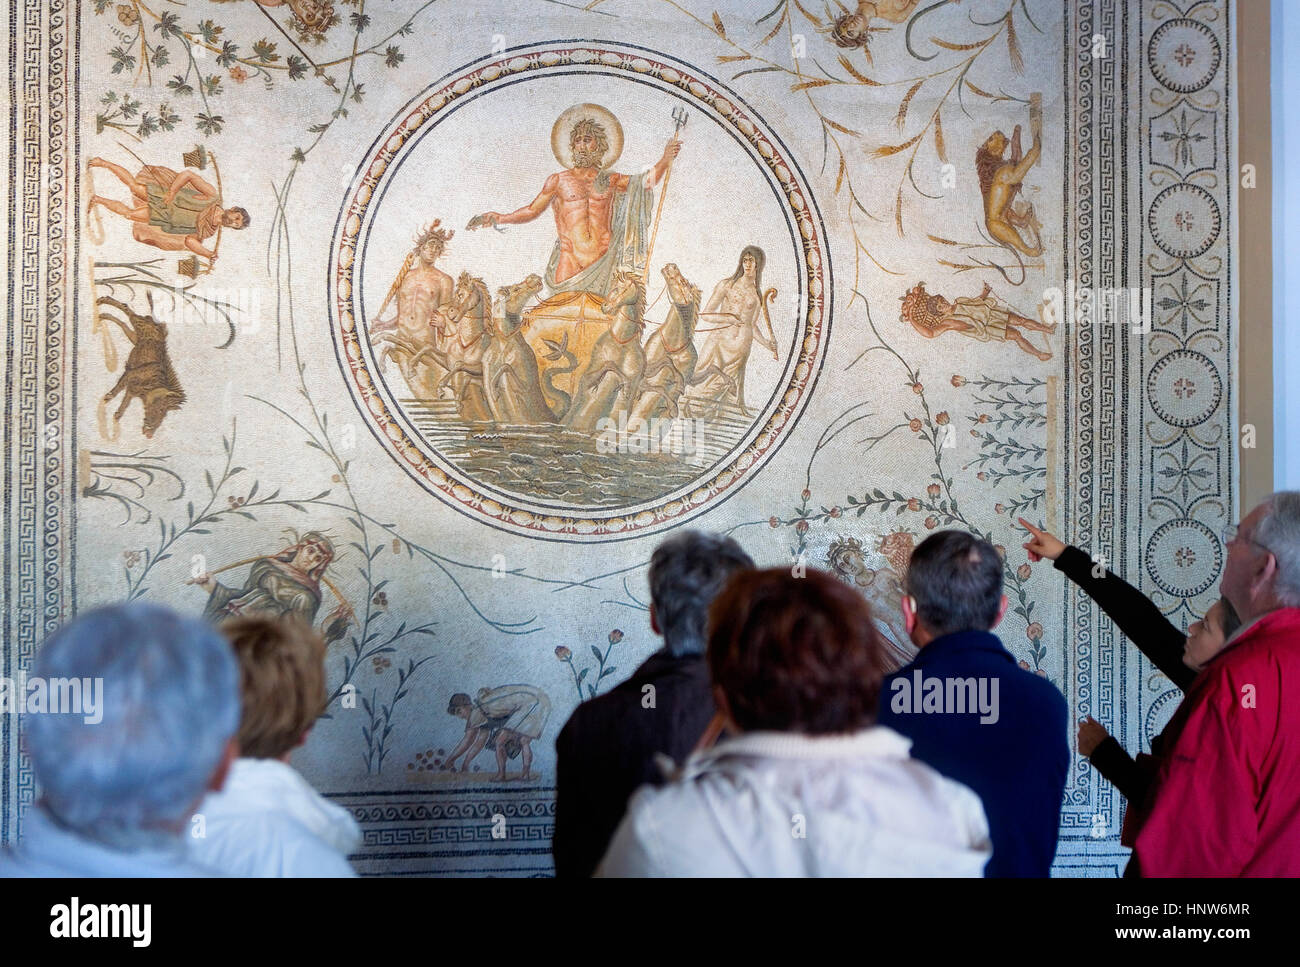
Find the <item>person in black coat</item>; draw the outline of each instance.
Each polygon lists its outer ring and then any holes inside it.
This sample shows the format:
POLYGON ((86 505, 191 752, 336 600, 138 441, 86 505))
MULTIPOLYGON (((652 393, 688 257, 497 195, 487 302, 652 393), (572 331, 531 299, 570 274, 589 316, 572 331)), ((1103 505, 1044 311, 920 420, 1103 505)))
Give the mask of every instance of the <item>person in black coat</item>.
POLYGON ((557 783, 555 828, 552 847, 557 877, 590 877, 600 862, 624 814, 630 796, 643 784, 664 781, 658 758, 664 755, 679 763, 687 757, 710 727, 716 713, 708 667, 704 657, 708 607, 732 574, 755 564, 732 538, 687 530, 667 540, 654 551, 649 568, 651 629, 664 638, 664 648, 649 657, 627 681, 577 707, 557 738, 557 783))
MULTIPOLYGON (((1032 536, 1024 545, 1032 562, 1047 558, 1088 595, 1119 628, 1179 689, 1185 691, 1205 664, 1220 652, 1241 623, 1232 605, 1220 597, 1201 620, 1191 624, 1185 634, 1169 620, 1158 607, 1138 590, 1090 558, 1086 552, 1019 518, 1019 522, 1032 536)), ((1162 734, 1152 738, 1152 754, 1133 757, 1090 715, 1079 723, 1077 738, 1079 751, 1131 804, 1141 807, 1157 768, 1162 745, 1162 734)))
POLYGON ((987 877, 1048 877, 1057 846, 1060 813, 1069 762, 1067 701, 1044 677, 1022 669, 991 631, 1003 618, 1008 602, 1003 590, 1003 561, 992 545, 966 532, 947 530, 934 533, 914 549, 907 571, 902 609, 907 632, 920 651, 912 663, 885 679, 878 722, 912 739, 911 755, 972 789, 982 799, 994 851, 984 871, 987 877))

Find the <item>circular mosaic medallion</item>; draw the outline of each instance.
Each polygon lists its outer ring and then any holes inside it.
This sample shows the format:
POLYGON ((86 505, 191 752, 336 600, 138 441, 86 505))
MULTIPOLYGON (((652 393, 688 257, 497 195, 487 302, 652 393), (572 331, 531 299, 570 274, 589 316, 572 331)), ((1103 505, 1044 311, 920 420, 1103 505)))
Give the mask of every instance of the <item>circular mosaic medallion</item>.
POLYGON ((1147 393, 1149 402, 1160 418, 1171 425, 1184 428, 1200 425, 1216 412, 1222 400, 1223 387, 1221 378, 1213 363, 1206 355, 1190 350, 1173 350, 1158 360, 1147 375, 1147 393))
POLYGON ((1204 254, 1218 238, 1221 228, 1221 217, 1217 202, 1206 190, 1196 185, 1181 183, 1165 189, 1154 199, 1148 212, 1148 226, 1156 243, 1165 253, 1178 258, 1193 258, 1204 254))
POLYGON ((1157 586, 1170 595, 1180 598, 1192 598, 1209 589, 1219 577, 1223 551, 1219 537, 1205 524, 1192 519, 1175 519, 1160 525, 1147 542, 1145 553, 1145 568, 1157 586))
POLYGON ((1152 740, 1163 731, 1184 697, 1184 692, 1180 689, 1174 688, 1165 690, 1153 701, 1144 718, 1144 730, 1147 749, 1150 748, 1152 740))
POLYGON ((1222 53, 1218 40, 1205 24, 1186 18, 1175 18, 1161 25, 1152 35, 1148 48, 1148 59, 1152 72, 1160 83, 1176 93, 1191 93, 1204 87, 1213 79, 1220 65, 1222 53))
POLYGON ((512 532, 545 539, 599 542, 639 536, 679 525, 732 495, 768 461, 799 420, 823 363, 832 310, 831 270, 824 227, 806 180, 784 144, 743 100, 702 71, 635 45, 569 43, 531 46, 473 63, 434 84, 409 102, 375 138, 348 189, 336 224, 330 270, 331 333, 340 365, 362 416, 393 459, 431 494, 468 516, 512 532))

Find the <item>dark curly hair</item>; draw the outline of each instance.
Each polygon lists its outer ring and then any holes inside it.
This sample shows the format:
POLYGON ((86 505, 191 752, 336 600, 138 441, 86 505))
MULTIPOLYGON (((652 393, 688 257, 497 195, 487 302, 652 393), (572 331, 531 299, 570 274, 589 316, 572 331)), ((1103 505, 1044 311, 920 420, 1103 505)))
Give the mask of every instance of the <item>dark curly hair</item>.
POLYGON ((809 568, 804 577, 794 577, 788 568, 741 571, 729 581, 710 608, 708 658, 713 682, 723 693, 733 721, 744 731, 782 731, 817 735, 858 731, 875 723, 879 696, 888 661, 865 597, 826 572, 809 568))

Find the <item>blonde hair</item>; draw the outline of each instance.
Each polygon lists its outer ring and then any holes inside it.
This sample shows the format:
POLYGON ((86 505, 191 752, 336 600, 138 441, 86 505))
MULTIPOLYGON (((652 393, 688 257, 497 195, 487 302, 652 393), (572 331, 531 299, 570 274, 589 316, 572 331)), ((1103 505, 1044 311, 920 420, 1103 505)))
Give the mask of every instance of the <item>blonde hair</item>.
POLYGON ((304 735, 324 709, 326 698, 324 662, 325 642, 311 626, 299 620, 246 617, 226 622, 221 629, 231 644, 240 668, 242 710, 237 738, 243 757, 271 759, 279 758, 298 745, 304 735))

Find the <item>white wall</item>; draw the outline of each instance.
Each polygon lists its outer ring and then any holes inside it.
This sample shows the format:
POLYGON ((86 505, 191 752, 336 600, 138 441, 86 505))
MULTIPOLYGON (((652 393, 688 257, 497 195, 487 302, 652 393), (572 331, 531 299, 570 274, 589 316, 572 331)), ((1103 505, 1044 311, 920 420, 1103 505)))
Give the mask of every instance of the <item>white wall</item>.
POLYGON ((1300 370, 1300 4, 1292 0, 1271 0, 1271 68, 1274 193, 1273 202, 1273 278, 1275 465, 1274 482, 1278 490, 1300 488, 1300 385, 1296 385, 1300 370))

